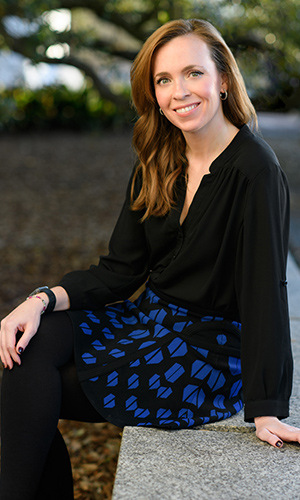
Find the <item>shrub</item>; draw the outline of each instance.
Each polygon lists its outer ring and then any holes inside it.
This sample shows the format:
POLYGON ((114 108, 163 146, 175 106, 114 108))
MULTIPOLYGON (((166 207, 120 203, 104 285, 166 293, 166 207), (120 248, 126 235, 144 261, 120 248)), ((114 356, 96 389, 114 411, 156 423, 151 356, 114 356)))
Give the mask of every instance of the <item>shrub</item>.
POLYGON ((71 91, 62 85, 57 87, 46 87, 36 90, 25 88, 3 89, 0 93, 0 129, 4 131, 23 131, 35 129, 42 129, 46 130, 64 128, 75 130, 88 130, 112 127, 121 127, 126 125, 134 119, 134 112, 130 108, 121 110, 114 103, 100 98, 97 92, 92 88, 79 91, 71 91))

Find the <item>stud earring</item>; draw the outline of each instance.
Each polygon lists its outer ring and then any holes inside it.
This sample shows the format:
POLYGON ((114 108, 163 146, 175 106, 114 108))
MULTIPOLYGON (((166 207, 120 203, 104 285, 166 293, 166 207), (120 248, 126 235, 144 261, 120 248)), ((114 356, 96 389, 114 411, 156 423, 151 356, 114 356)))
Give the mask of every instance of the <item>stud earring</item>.
POLYGON ((159 111, 161 115, 165 115, 164 114, 161 108, 159 108, 159 111))
POLYGON ((228 95, 228 93, 226 89, 222 90, 220 93, 220 97, 222 101, 225 101, 227 99, 228 95))

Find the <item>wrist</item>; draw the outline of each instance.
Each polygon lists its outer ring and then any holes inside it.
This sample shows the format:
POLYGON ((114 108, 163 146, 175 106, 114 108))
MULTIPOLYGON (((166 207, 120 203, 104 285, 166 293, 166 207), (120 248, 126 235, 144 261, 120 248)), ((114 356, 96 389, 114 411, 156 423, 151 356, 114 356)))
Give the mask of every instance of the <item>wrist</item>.
POLYGON ((42 287, 37 288, 32 292, 30 294, 28 298, 33 297, 38 297, 43 303, 45 308, 43 308, 42 313, 47 312, 51 312, 54 310, 56 303, 56 297, 55 293, 46 286, 42 286, 42 287))
POLYGON ((267 421, 274 420, 278 420, 278 418, 274 416, 261 416, 257 417, 254 417, 254 421, 255 425, 259 425, 267 421))
POLYGON ((37 295, 31 295, 26 298, 26 301, 30 299, 36 299, 39 301, 41 308, 40 313, 41 315, 46 311, 48 303, 47 302, 47 295, 45 298, 40 295, 36 294, 37 295))

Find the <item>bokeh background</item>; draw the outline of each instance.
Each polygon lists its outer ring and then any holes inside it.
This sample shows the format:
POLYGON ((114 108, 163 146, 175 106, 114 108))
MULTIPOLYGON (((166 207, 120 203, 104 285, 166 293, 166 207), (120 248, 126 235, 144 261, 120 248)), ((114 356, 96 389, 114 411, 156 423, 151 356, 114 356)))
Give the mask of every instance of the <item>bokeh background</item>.
POLYGON ((237 58, 245 79, 249 93, 258 110, 275 110, 288 111, 297 107, 300 94, 300 29, 299 0, 209 0, 159 0, 155 1, 143 0, 21 0, 0 0, 0 82, 1 94, 0 121, 2 130, 27 130, 33 127, 47 129, 67 126, 77 130, 98 129, 102 127, 127 123, 135 115, 130 108, 129 70, 132 60, 148 35, 159 26, 169 20, 180 17, 197 17, 209 20, 220 30, 237 58))
MULTIPOLYGON (((268 138, 288 175, 291 187, 293 222, 300 229, 300 172, 299 168, 300 146, 299 116, 300 98, 300 0, 175 0, 107 0, 0 0, 0 304, 0 317, 4 316, 38 285, 55 285, 62 275, 69 270, 88 267, 92 263, 97 263, 100 254, 106 252, 110 234, 119 212, 134 159, 131 143, 131 135, 136 116, 130 100, 129 72, 131 63, 146 38, 158 27, 171 19, 196 17, 209 20, 219 29, 236 57, 245 79, 248 92, 262 120, 277 132, 268 138)), ((61 427, 70 450, 74 471, 76 499, 95 500, 110 498, 120 442, 121 430, 109 424, 88 424, 61 422, 61 427)), ((300 260, 300 236, 298 245, 292 245, 295 256, 300 260)))

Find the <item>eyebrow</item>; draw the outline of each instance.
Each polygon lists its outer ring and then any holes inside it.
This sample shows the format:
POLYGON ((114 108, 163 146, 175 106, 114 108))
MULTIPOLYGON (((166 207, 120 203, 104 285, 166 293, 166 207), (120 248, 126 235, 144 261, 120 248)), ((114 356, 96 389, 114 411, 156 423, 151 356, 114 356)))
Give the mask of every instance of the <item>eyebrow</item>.
MULTIPOLYGON (((188 71, 192 69, 196 69, 196 68, 201 70, 205 70, 206 69, 202 66, 197 65, 193 64, 194 65, 189 65, 184 67, 182 70, 184 72, 188 71)), ((153 77, 156 78, 163 76, 168 75, 171 73, 164 71, 159 73, 158 73, 153 77)))

